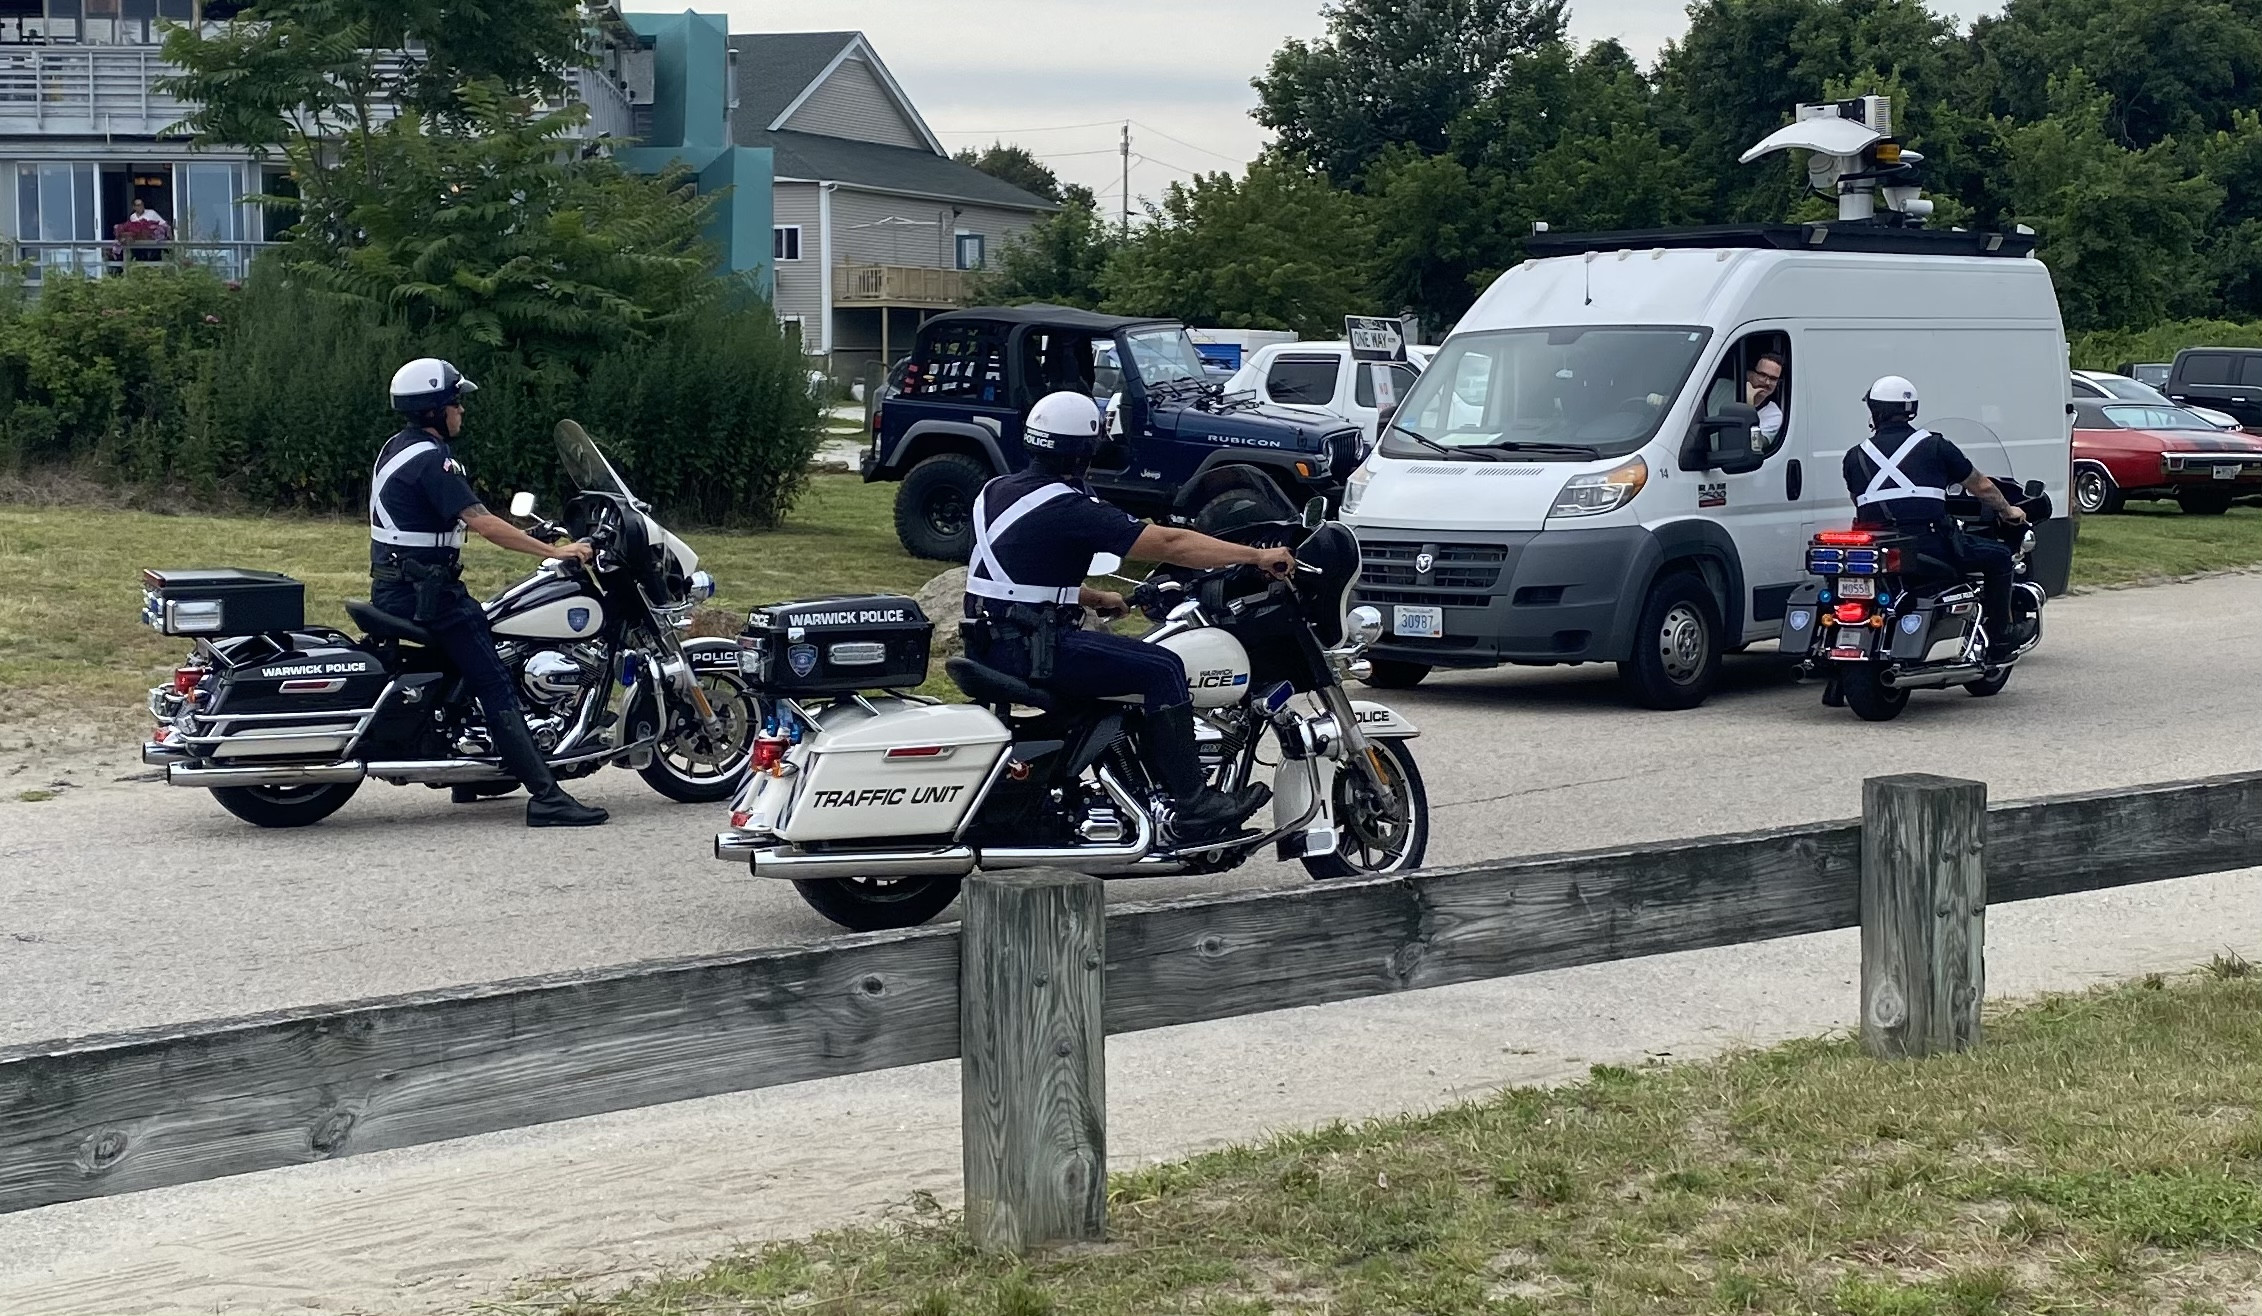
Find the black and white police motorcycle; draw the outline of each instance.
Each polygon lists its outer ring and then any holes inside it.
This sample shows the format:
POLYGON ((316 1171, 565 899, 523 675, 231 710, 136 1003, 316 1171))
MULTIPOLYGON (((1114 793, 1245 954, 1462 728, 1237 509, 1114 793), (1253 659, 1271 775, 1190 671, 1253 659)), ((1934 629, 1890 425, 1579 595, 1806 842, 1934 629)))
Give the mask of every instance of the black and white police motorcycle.
MULTIPOLYGON (((485 734, 477 705, 422 627, 360 601, 345 604, 364 637, 304 623, 302 584, 276 572, 231 570, 145 571, 145 621, 165 634, 195 638, 194 651, 148 702, 159 726, 142 754, 173 786, 206 787, 231 814, 263 827, 303 827, 331 815, 369 779, 436 786, 509 782, 485 734)), ((484 603, 500 659, 515 679, 533 736, 561 780, 588 776, 610 763, 633 768, 659 793, 685 803, 715 803, 730 798, 744 779, 755 739, 757 709, 731 639, 684 639, 694 608, 715 589, 691 548, 655 521, 580 426, 567 420, 555 432, 564 471, 576 489, 558 524, 538 521, 529 532, 544 540, 589 539, 598 552, 590 569, 554 559, 484 603)), ((529 519, 535 499, 523 492, 512 500, 512 516, 529 519)))
MULTIPOLYGON (((1798 658, 1800 674, 1825 676, 1824 704, 1850 707, 1862 721, 1890 721, 1905 711, 1911 692, 1961 686, 1971 695, 1988 698, 2003 691, 2016 664, 2040 645, 2047 594, 2029 569, 2036 538, 2033 527, 2049 519, 2053 508, 2042 483, 1991 475, 2000 493, 2029 517, 2027 526, 2006 525, 1972 496, 1956 490, 1946 499, 1946 511, 1967 534, 1993 539, 2011 549, 2014 564, 2011 629, 2015 647, 2005 660, 1994 661, 1982 606, 1983 576, 1921 553, 1913 537, 1886 529, 1828 530, 1814 534, 1807 549, 1806 570, 1817 578, 1796 589, 1786 604, 1779 649, 1798 658)), ((2008 452, 1992 431, 1973 421, 1946 421, 1930 427, 1950 438, 1983 473, 2012 470, 2008 452)))
POLYGON ((1178 652, 1188 671, 1201 756, 1214 785, 1232 790, 1271 770, 1272 817, 1228 839, 1175 844, 1161 794, 1129 735, 1124 704, 1062 702, 1016 678, 959 657, 945 667, 973 704, 944 704, 904 692, 925 682, 930 625, 913 600, 892 596, 808 601, 756 609, 742 638, 744 669, 765 706, 752 772, 714 849, 719 860, 748 864, 756 877, 790 879, 813 909, 854 931, 912 927, 941 913, 973 872, 1053 865, 1108 877, 1227 872, 1267 849, 1323 878, 1407 871, 1420 865, 1429 835, 1427 796, 1409 744, 1417 729, 1384 705, 1349 699, 1343 680, 1362 674, 1362 653, 1382 628, 1374 609, 1345 610, 1361 558, 1352 532, 1311 509, 1304 521, 1264 478, 1223 470, 1181 502, 1204 510, 1199 529, 1242 544, 1293 547, 1301 568, 1293 581, 1272 581, 1253 568, 1155 570, 1126 600, 1157 624, 1143 639, 1178 652))

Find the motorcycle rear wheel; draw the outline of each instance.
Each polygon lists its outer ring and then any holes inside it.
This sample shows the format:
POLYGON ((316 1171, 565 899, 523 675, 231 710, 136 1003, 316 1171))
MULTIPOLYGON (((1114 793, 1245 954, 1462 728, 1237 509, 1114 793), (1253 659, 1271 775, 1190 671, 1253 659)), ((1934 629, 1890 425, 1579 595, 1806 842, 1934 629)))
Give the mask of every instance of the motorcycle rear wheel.
POLYGON ((2012 671, 2011 667, 2005 666, 1993 676, 1965 683, 1963 688, 1974 697, 1990 697, 1996 695, 2006 686, 2012 671))
POLYGON ((1426 850, 1429 827, 1426 788, 1409 747, 1401 740, 1380 740, 1373 743, 1392 793, 1390 816, 1381 816, 1361 806, 1356 769, 1347 767, 1337 774, 1332 803, 1338 826, 1338 850, 1333 854, 1300 860, 1315 880, 1380 875, 1419 868, 1426 850))
POLYGON ((1870 663, 1846 664, 1841 673, 1841 689, 1846 703, 1863 721, 1884 722, 1897 718, 1906 707, 1910 696, 1908 690, 1888 688, 1881 682, 1878 666, 1870 663))
POLYGON ((808 905, 824 917, 849 931, 864 932, 905 929, 923 924, 945 910, 959 895, 963 879, 952 877, 917 877, 897 879, 842 878, 838 879, 796 879, 792 884, 808 905))
POLYGON ((325 819, 347 803, 359 789, 360 782, 301 786, 211 787, 210 792, 220 806, 238 818, 263 828, 285 829, 312 825, 325 819))

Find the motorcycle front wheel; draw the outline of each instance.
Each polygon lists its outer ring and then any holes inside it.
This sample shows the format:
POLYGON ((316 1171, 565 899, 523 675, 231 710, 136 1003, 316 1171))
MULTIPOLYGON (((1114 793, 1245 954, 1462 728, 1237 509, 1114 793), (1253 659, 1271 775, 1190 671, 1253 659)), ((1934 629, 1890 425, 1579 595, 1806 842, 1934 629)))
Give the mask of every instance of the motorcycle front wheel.
POLYGON ((743 780, 760 726, 760 714, 754 693, 736 673, 713 669, 697 672, 697 679, 721 727, 720 735, 709 737, 694 710, 668 703, 669 725, 649 764, 638 771, 647 784, 665 797, 683 803, 715 803, 729 800, 743 780))
POLYGON ((855 933, 904 929, 921 925, 946 909, 959 895, 962 879, 953 877, 918 877, 895 879, 854 878, 794 880, 793 885, 810 907, 836 924, 855 933))
POLYGON ((1429 826, 1426 788, 1406 740, 1378 740, 1370 742, 1389 792, 1388 800, 1375 800, 1363 774, 1348 765, 1336 773, 1331 802, 1338 829, 1338 844, 1335 854, 1304 858, 1301 862, 1316 880, 1379 875, 1415 870, 1421 864, 1426 848, 1429 826))

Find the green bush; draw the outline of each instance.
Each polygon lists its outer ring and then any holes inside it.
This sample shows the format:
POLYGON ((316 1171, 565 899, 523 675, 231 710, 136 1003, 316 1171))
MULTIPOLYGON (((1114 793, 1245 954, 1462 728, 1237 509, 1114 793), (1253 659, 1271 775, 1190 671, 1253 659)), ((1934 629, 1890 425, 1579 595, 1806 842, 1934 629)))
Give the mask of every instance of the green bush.
POLYGON ((2171 362, 2180 349, 2205 346, 2262 347, 2262 323, 2243 323, 2220 320, 2189 320, 2162 324, 2146 330, 2104 330, 2074 335, 2068 341, 2073 368, 2110 371, 2128 363, 2171 362))
POLYGON ((153 265, 130 267, 120 276, 92 280, 50 273, 35 301, 0 303, 0 455, 11 462, 68 461, 97 465, 131 481, 159 479, 171 468, 204 363, 227 333, 231 293, 219 279, 200 269, 153 265))

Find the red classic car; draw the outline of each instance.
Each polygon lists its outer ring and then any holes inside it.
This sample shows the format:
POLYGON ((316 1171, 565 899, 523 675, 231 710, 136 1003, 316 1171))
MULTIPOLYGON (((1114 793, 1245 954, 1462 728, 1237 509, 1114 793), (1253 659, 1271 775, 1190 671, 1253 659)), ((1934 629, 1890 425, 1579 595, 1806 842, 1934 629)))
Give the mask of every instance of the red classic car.
POLYGON ((2073 402, 2073 498, 2082 514, 2116 513, 2126 499, 2173 499, 2188 513, 2216 515, 2227 511, 2236 499, 2262 495, 2262 436, 2214 428, 2181 407, 2078 399, 2073 402))

